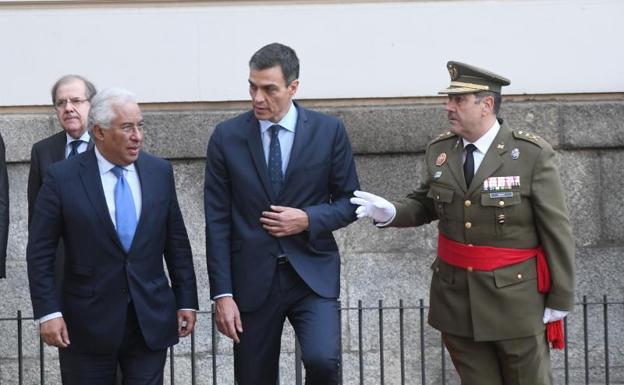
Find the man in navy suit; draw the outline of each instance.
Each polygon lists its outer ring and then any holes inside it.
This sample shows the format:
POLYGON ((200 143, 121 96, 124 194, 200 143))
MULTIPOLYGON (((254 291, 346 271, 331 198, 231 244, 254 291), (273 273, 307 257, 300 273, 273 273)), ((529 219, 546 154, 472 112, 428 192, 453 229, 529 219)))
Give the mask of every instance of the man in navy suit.
POLYGON ((298 87, 299 61, 293 49, 274 42, 262 48, 250 60, 249 88, 253 110, 217 125, 208 145, 205 179, 205 202, 207 257, 211 296, 216 302, 216 320, 219 331, 234 340, 235 374, 238 385, 274 385, 277 381, 281 334, 285 318, 289 319, 301 344, 307 385, 338 385, 340 356, 339 308, 340 256, 332 232, 355 221, 354 207, 348 200, 359 185, 351 148, 344 126, 339 119, 305 109, 292 101, 298 87))
POLYGON ((177 199, 172 168, 169 163, 141 151, 143 136, 143 120, 141 112, 132 94, 125 90, 111 89, 100 92, 93 98, 89 120, 95 148, 66 161, 53 164, 49 167, 36 202, 30 227, 27 254, 29 283, 35 318, 39 319, 41 335, 46 343, 60 348, 62 370, 69 385, 109 385, 114 381, 116 365, 120 364, 125 385, 145 385, 162 384, 167 349, 193 330, 198 303, 191 248, 177 199), (61 237, 64 241, 66 262, 61 299, 56 294, 53 269, 57 243, 61 237), (170 287, 163 265, 163 256, 171 282, 170 287))

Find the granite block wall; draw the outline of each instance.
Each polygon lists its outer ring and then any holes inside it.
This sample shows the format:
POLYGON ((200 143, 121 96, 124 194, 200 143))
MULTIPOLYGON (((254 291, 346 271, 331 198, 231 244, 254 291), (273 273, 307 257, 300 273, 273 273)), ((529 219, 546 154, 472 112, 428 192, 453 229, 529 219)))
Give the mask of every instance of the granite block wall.
MULTIPOLYGON (((624 100, 611 98, 582 100, 562 97, 539 101, 529 99, 505 101, 500 114, 509 126, 538 134, 550 142, 557 151, 577 245, 577 299, 580 303, 586 295, 589 332, 588 358, 591 384, 605 382, 604 325, 608 325, 610 376, 611 383, 624 383, 624 273, 624 100), (621 304, 611 305, 604 319, 603 295, 621 304)), ((423 358, 426 366, 426 384, 440 384, 442 380, 440 340, 437 332, 425 325, 423 346, 420 335, 420 316, 426 317, 426 309, 418 309, 420 299, 427 305, 431 263, 435 255, 437 229, 435 223, 418 228, 378 230, 364 220, 335 232, 342 252, 342 275, 341 298, 343 310, 343 375, 345 384, 359 384, 360 345, 365 384, 379 384, 383 375, 385 383, 399 383, 402 370, 408 383, 421 383, 423 358), (399 300, 407 307, 403 313, 405 367, 400 366, 400 325, 399 300), (363 335, 359 339, 358 300, 363 305, 361 324, 363 335), (394 309, 378 311, 379 300, 394 309), (383 321, 383 351, 380 336, 380 317, 383 321), (384 371, 380 372, 380 360, 383 355, 384 371)), ((425 146, 429 140, 447 129, 441 98, 439 103, 347 103, 317 102, 318 110, 341 117, 346 124, 354 151, 362 189, 393 199, 401 198, 417 184, 425 146)), ((16 322, 1 319, 16 316, 19 309, 25 317, 32 315, 28 293, 25 260, 27 233, 26 187, 30 149, 33 143, 59 130, 56 120, 50 113, 22 113, 18 112, 0 114, 0 131, 6 144, 10 184, 11 218, 7 270, 8 278, 0 281, 0 383, 17 384, 17 355, 16 322)), ((145 111, 146 129, 145 148, 156 155, 170 159, 174 166, 180 203, 192 244, 202 310, 210 310, 205 257, 203 206, 203 176, 206 145, 216 123, 240 113, 241 109, 218 106, 186 109, 172 105, 166 109, 145 111)), ((584 383, 583 306, 578 306, 568 319, 570 340, 570 383, 584 383)), ((212 384, 211 323, 209 314, 201 314, 195 341, 197 384, 212 384)), ((39 345, 33 321, 23 321, 24 384, 36 384, 39 378, 39 345)), ((229 340, 216 335, 218 384, 232 384, 232 349, 229 340)), ((295 384, 293 329, 286 327, 283 340, 281 371, 281 384, 295 384)), ((190 340, 176 346, 175 371, 176 383, 190 383, 190 340)), ((45 347, 44 352, 47 383, 59 383, 55 349, 45 347)), ((564 353, 553 352, 556 383, 563 383, 564 353)), ((447 355, 444 376, 447 384, 459 384, 447 355)))

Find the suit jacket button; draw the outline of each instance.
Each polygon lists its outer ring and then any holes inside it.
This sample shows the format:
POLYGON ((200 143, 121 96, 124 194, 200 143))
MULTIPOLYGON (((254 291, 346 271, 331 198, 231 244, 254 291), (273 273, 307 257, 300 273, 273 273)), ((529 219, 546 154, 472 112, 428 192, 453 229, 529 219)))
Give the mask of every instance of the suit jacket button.
POLYGON ((472 226, 471 222, 466 222, 465 224, 465 228, 468 229, 470 229, 472 226))
POLYGON ((126 288, 122 288, 122 294, 127 294, 127 292, 128 292, 126 288))

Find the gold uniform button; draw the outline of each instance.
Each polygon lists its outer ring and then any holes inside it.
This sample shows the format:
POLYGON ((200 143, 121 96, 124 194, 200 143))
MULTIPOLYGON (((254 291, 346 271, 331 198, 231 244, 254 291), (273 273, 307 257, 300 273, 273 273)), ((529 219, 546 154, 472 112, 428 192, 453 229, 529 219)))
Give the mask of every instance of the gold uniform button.
POLYGON ((518 273, 517 275, 517 279, 519 280, 523 279, 521 278, 523 277, 521 273, 518 273))
POLYGON ((504 206, 505 204, 506 203, 502 200, 498 202, 499 206, 504 206))
POLYGON ((470 200, 466 200, 464 203, 465 207, 470 207, 472 203, 471 202, 470 200))
POLYGON ((436 195, 436 200, 439 200, 440 198, 440 196, 438 195, 436 195))
POLYGON ((465 224, 465 228, 468 229, 470 229, 472 226, 471 222, 466 222, 465 224))

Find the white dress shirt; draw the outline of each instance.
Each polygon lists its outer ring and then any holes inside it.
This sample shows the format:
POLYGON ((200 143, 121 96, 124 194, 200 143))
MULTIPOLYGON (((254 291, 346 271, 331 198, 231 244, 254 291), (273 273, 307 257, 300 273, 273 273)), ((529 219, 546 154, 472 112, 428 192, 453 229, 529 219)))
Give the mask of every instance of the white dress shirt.
MULTIPOLYGON (((475 175, 487 152, 494 140, 500 129, 500 125, 496 119, 494 125, 483 135, 473 143, 477 149, 473 152, 474 166, 474 172, 473 176, 475 175)), ((472 143, 463 138, 463 148, 465 149, 466 146, 472 143)), ((462 156, 464 162, 465 161, 466 155, 466 151, 464 151, 462 156)))

